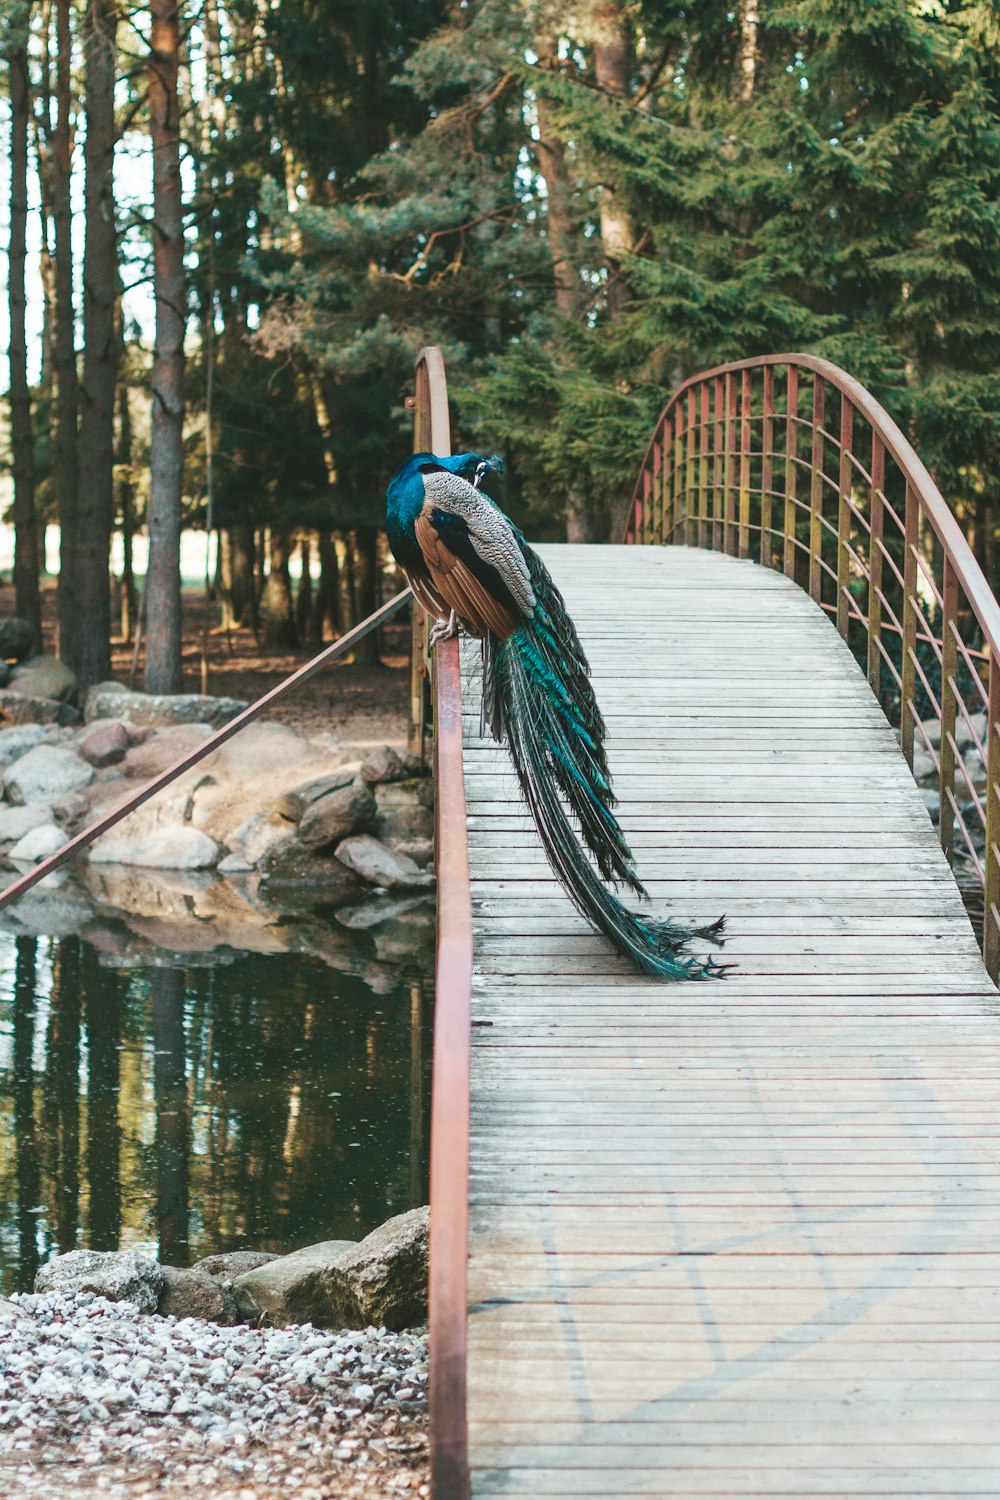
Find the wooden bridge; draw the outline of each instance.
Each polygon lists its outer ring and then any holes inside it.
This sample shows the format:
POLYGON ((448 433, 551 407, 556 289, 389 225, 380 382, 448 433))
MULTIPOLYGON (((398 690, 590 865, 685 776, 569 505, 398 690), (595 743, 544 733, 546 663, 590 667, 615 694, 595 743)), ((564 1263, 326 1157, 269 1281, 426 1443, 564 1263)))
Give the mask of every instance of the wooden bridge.
MULTIPOLYGON (((555 1497, 996 1496, 1000 1491, 1000 1438, 994 1416, 1000 1365, 999 1003, 951 866, 983 910, 986 963, 997 972, 998 609, 946 507, 907 442, 862 388, 823 362, 791 358, 711 372, 680 391, 661 419, 641 470, 626 541, 681 545, 541 549, 579 626, 606 718, 621 818, 654 901, 684 918, 728 915, 727 978, 671 987, 632 974, 577 915, 544 861, 504 752, 479 738, 478 647, 443 647, 438 662, 440 938, 432 1179, 432 1429, 434 1496, 555 1497), (916 741, 937 772, 938 829, 910 772, 916 741)), ((418 447, 447 448, 443 374, 432 355, 418 383, 418 447)))

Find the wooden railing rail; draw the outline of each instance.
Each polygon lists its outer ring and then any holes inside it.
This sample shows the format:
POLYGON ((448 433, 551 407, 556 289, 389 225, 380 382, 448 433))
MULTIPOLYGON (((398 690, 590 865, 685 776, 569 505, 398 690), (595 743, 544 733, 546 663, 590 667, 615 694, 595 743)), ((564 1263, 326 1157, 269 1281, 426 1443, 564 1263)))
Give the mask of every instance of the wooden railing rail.
MULTIPOLYGON (((473 941, 464 772, 460 658, 457 638, 438 645, 434 662, 436 863, 438 912, 431 1117, 429 1321, 430 1351, 429 1405, 432 1500, 467 1500, 468 1479, 466 1376, 467 1352, 467 1278, 472 965, 473 941)), ((417 357, 414 448, 444 456, 451 453, 446 377, 440 350, 428 347, 417 357)))
POLYGON ((974 912, 982 898, 982 952, 995 982, 1000 961, 1000 606, 941 492, 896 422, 859 382, 828 361, 810 355, 780 354, 735 362, 696 375, 680 385, 660 415, 639 472, 624 538, 626 542, 699 545, 772 566, 798 582, 833 619, 866 672, 873 690, 898 730, 903 751, 914 774, 936 776, 939 839, 974 912))

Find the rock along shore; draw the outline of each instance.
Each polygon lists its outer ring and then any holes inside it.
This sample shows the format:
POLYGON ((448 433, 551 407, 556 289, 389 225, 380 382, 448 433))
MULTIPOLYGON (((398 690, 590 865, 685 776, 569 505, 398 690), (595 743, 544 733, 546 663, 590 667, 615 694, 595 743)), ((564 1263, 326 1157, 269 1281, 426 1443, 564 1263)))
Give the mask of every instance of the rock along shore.
POLYGON ((425 1330, 325 1332, 306 1324, 280 1329, 220 1326, 194 1319, 141 1314, 130 1301, 111 1303, 87 1291, 65 1294, 25 1294, 0 1301, 0 1491, 7 1500, 30 1496, 97 1495, 133 1500, 195 1493, 271 1500, 279 1494, 301 1500, 356 1500, 403 1495, 426 1496, 426 1404, 427 1352, 425 1330))

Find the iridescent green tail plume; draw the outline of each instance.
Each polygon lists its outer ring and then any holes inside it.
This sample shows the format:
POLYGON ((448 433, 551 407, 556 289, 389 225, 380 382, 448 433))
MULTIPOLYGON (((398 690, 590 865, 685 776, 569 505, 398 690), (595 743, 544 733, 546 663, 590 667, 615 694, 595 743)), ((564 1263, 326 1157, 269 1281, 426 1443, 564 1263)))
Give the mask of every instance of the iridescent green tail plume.
POLYGON ((689 928, 668 920, 645 917, 628 909, 604 883, 611 882, 646 897, 646 891, 635 871, 632 853, 612 810, 614 803, 604 745, 605 727, 591 687, 586 659, 562 600, 543 565, 526 547, 537 603, 534 621, 503 641, 490 636, 484 651, 484 708, 495 737, 506 742, 550 864, 580 913, 641 971, 665 979, 701 979, 725 972, 714 960, 685 954, 685 948, 696 937, 719 943, 722 920, 705 927, 689 928), (596 861, 596 870, 580 840, 596 861))

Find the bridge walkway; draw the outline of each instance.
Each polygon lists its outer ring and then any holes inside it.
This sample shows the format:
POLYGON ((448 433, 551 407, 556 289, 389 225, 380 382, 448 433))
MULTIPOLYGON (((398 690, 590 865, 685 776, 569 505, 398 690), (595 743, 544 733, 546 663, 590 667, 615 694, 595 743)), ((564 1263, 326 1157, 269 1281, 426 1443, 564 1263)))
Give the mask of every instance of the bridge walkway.
POLYGON ((654 900, 686 918, 728 917, 728 979, 669 987, 633 975, 575 913, 544 862, 504 753, 480 739, 475 644, 463 645, 467 790, 475 940, 469 1283, 469 1452, 474 1496, 565 1497, 950 1497, 1000 1494, 1000 1005, 919 792, 855 659, 817 605, 783 575, 716 553, 678 547, 542 548, 579 626, 606 716, 620 813, 654 900))

